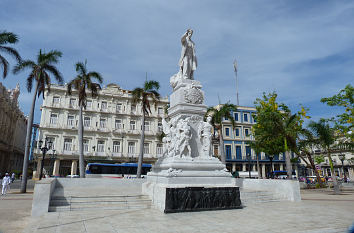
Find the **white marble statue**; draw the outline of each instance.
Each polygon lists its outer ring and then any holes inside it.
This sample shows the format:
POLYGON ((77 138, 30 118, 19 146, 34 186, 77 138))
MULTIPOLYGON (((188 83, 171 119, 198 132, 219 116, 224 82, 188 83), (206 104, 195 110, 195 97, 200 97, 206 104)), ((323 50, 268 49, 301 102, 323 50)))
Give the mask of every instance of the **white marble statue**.
POLYGON ((192 137, 191 136, 191 128, 189 124, 189 120, 190 118, 189 117, 185 119, 181 119, 178 121, 177 128, 178 129, 176 137, 177 147, 175 147, 175 155, 182 157, 191 157, 191 152, 190 141, 192 137))
POLYGON ((201 156, 204 157, 209 157, 211 156, 210 149, 211 149, 212 133, 213 126, 211 124, 212 117, 210 116, 208 116, 206 120, 206 122, 201 122, 198 129, 198 135, 200 138, 202 146, 202 152, 201 156))
POLYGON ((183 78, 188 79, 194 79, 193 74, 197 67, 197 59, 195 53, 195 48, 194 50, 195 45, 193 41, 191 39, 193 33, 193 29, 188 29, 182 37, 181 39, 182 47, 181 56, 179 61, 180 71, 182 75, 183 78))

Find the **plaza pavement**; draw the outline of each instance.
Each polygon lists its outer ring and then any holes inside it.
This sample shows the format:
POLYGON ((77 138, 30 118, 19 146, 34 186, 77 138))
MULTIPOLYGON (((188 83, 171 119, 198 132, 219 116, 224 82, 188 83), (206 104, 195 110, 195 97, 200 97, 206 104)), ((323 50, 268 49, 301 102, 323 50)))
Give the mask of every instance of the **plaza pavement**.
POLYGON ((135 210, 106 210, 63 212, 55 212, 49 213, 39 218, 29 218, 31 207, 32 194, 23 194, 11 193, 0 201, 0 233, 21 232, 22 228, 25 232, 48 233, 93 232, 97 233, 112 232, 125 232, 129 233, 140 232, 238 232, 309 232, 313 233, 346 232, 349 226, 354 223, 354 190, 344 191, 342 195, 334 195, 326 189, 321 190, 301 190, 303 201, 299 202, 274 202, 251 204, 242 209, 218 211, 195 212, 168 214, 164 214, 155 209, 135 210))

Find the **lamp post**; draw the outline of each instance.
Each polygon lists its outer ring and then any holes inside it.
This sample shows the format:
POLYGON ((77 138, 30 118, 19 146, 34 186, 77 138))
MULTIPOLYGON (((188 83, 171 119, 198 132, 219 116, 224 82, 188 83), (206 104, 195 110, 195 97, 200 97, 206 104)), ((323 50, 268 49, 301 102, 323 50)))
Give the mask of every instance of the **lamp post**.
POLYGON ((249 174, 249 178, 251 178, 251 157, 250 153, 247 154, 248 162, 249 162, 248 165, 249 174))
POLYGON ((339 154, 338 156, 341 161, 342 165, 343 177, 344 179, 345 175, 344 166, 345 154, 339 154))
POLYGON ((271 178, 274 178, 273 169, 273 155, 268 155, 269 160, 270 160, 271 174, 271 178))
POLYGON ((54 175, 53 172, 54 174, 54 169, 55 161, 57 157, 56 152, 57 151, 53 149, 52 152, 51 156, 50 157, 50 158, 52 162, 52 172, 51 170, 52 175, 54 175))
POLYGON ((39 141, 39 148, 42 152, 42 160, 40 172, 39 176, 39 180, 41 180, 43 173, 44 162, 45 156, 48 150, 50 150, 52 145, 52 141, 47 139, 47 137, 44 142, 44 146, 42 140, 39 141), (42 146, 43 144, 43 148, 42 146))

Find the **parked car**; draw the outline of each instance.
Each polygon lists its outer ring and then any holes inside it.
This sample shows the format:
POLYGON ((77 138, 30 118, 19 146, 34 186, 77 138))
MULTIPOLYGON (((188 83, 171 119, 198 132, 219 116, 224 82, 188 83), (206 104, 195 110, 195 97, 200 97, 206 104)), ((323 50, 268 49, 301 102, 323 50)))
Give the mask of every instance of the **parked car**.
POLYGON ((80 178, 80 176, 78 175, 67 175, 66 178, 80 178))

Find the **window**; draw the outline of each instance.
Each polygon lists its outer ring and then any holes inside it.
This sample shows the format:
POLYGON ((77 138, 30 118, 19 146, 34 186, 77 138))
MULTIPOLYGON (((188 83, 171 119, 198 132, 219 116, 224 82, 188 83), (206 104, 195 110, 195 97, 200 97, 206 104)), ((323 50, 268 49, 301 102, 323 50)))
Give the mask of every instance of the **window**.
POLYGON ((116 111, 117 113, 121 113, 122 111, 122 104, 120 103, 119 102, 116 106, 116 111))
POLYGON ((52 125, 56 125, 58 120, 58 115, 57 114, 53 114, 53 112, 50 116, 50 124, 52 125))
POLYGON ((163 145, 161 144, 157 144, 157 152, 156 150, 157 155, 162 155, 163 153, 163 145))
POLYGON ((150 154, 149 151, 149 143, 144 143, 144 154, 150 154))
POLYGON ((248 122, 248 114, 245 113, 244 116, 244 121, 247 122, 248 122))
POLYGON ((226 155, 226 159, 231 159, 231 145, 226 145, 225 148, 226 155))
POLYGON ((119 153, 120 151, 120 141, 114 141, 113 144, 113 153, 119 153))
POLYGON ((72 139, 70 139, 66 138, 65 140, 64 138, 64 151, 71 151, 72 149, 72 139))
POLYGON ((129 142, 128 145, 128 154, 135 154, 135 142, 129 142))
POLYGON ((84 152, 88 152, 89 150, 89 141, 85 139, 83 141, 83 150, 84 152))
POLYGON ((70 126, 74 126, 74 116, 70 116, 70 114, 67 119, 67 125, 70 126))
POLYGON ((229 119, 226 117, 224 117, 224 120, 227 121, 229 119))
POLYGON ((72 98, 71 98, 69 103, 69 107, 72 108, 74 108, 76 103, 76 99, 72 98))
MULTIPOLYGON (((249 146, 247 146, 245 147, 246 151, 246 156, 249 156, 247 155, 251 156, 251 147, 249 146)), ((247 157, 247 159, 248 159, 248 158, 247 157)))
POLYGON ((161 115, 163 114, 163 109, 164 108, 160 107, 158 109, 158 114, 161 115))
POLYGON ((225 128, 225 134, 226 136, 230 136, 230 131, 229 133, 230 129, 229 128, 225 128))
POLYGON ((130 128, 131 130, 135 130, 136 128, 136 122, 134 121, 130 121, 130 128))
POLYGON ((89 99, 86 103, 86 109, 91 109, 92 107, 92 101, 90 100, 89 99))
POLYGON ((150 131, 150 122, 149 121, 145 121, 144 123, 145 127, 145 131, 150 131))
POLYGON ((100 122, 100 128, 106 128, 106 119, 102 119, 101 117, 100 122))
POLYGON ((248 137, 249 135, 249 129, 247 127, 245 130, 245 136, 248 137))
POLYGON ((51 141, 52 143, 52 145, 50 149, 54 150, 53 149, 55 150, 55 138, 53 137, 47 137, 48 142, 51 141))
POLYGON ((163 130, 162 122, 160 120, 158 123, 158 131, 160 132, 164 131, 163 130))
POLYGON ((234 113, 234 117, 235 121, 236 121, 240 120, 238 118, 238 113, 234 113))
POLYGON ((236 137, 239 137, 240 136, 240 132, 239 134, 240 131, 240 128, 236 128, 236 137))
POLYGON ((121 129, 122 127, 122 120, 120 119, 116 119, 115 122, 115 129, 121 129))
POLYGON ((136 113, 136 105, 131 105, 131 113, 134 114, 136 113))
POLYGON ((241 146, 240 145, 236 145, 236 159, 242 159, 242 153, 241 146))
POLYGON ((103 111, 107 111, 107 102, 103 101, 101 105, 101 110, 103 111))
POLYGON ((99 140, 97 144, 97 152, 104 152, 104 148, 105 142, 103 140, 99 140))
POLYGON ((60 102, 60 97, 53 97, 53 104, 59 104, 60 102))
POLYGON ((89 117, 84 117, 84 127, 90 127, 91 123, 91 118, 89 117))

